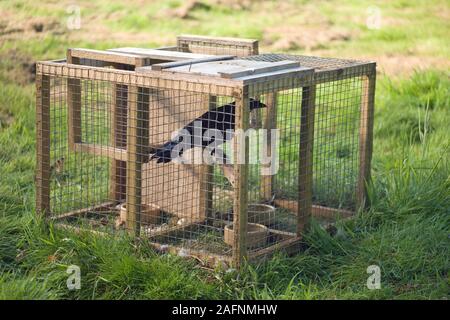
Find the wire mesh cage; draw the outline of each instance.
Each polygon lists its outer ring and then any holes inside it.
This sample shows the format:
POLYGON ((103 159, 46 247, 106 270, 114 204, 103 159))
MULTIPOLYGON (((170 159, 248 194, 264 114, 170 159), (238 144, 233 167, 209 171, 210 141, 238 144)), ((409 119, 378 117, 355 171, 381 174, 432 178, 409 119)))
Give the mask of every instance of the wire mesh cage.
POLYGON ((266 257, 280 248, 296 251, 312 216, 328 224, 338 217, 351 217, 365 202, 366 184, 370 177, 375 76, 375 63, 275 54, 258 54, 257 41, 251 40, 180 36, 175 47, 156 49, 121 48, 105 51, 70 49, 66 60, 43 62, 37 64, 37 212, 44 214, 58 226, 75 230, 86 229, 100 234, 125 231, 146 239, 159 250, 200 258, 210 264, 225 263, 239 267, 243 261, 266 257))

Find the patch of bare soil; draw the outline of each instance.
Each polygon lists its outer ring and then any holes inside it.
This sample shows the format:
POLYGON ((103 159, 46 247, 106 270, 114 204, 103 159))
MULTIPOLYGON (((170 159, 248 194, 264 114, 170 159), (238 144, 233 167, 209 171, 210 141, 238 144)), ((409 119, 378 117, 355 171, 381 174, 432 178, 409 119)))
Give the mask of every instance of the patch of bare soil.
POLYGON ((416 70, 436 69, 443 70, 450 70, 450 60, 440 57, 432 57, 426 56, 426 57, 402 55, 382 55, 384 56, 367 57, 363 57, 359 59, 366 60, 377 61, 377 66, 378 72, 386 74, 390 76, 400 76, 408 75, 412 73, 416 70))
POLYGON ((217 5, 218 5, 230 8, 234 10, 248 10, 252 5, 252 4, 257 2, 259 1, 251 0, 216 0, 213 2, 217 5))
POLYGON ((25 20, 20 20, 20 21, 13 19, 10 15, 1 13, 3 14, 0 17, 0 39, 14 39, 18 37, 22 38, 30 37, 34 37, 39 34, 51 33, 54 34, 63 34, 64 30, 58 22, 54 20, 41 18, 33 18, 25 20))
POLYGON ((12 124, 13 120, 14 122, 14 116, 9 113, 5 112, 1 110, 0 111, 0 130, 7 127, 12 124))
POLYGON ((185 1, 184 4, 177 8, 164 10, 163 14, 167 17, 186 19, 192 18, 191 14, 196 10, 208 10, 210 9, 210 5, 201 1, 193 0, 188 0, 190 1, 185 1))
POLYGON ((11 80, 18 84, 22 85, 26 85, 34 82, 36 73, 36 64, 33 58, 22 53, 17 50, 8 50, 0 55, 0 60, 4 66, 2 68, 3 74, 6 78, 11 80))
POLYGON ((355 35, 345 30, 330 26, 331 27, 313 27, 305 25, 301 26, 279 26, 265 30, 265 37, 263 40, 263 44, 268 46, 277 51, 283 51, 302 50, 309 51, 321 49, 327 47, 332 42, 345 41, 349 41, 357 35, 355 35), (282 37, 278 38, 280 34, 282 37))

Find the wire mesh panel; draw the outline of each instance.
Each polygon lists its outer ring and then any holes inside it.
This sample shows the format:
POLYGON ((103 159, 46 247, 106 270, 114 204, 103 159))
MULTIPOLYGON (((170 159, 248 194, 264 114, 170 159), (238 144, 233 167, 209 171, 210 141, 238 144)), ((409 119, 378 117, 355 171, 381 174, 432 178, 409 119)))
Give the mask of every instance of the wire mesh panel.
POLYGON ((258 41, 253 39, 222 38, 215 37, 199 36, 186 35, 177 37, 177 47, 179 51, 197 53, 217 55, 235 55, 239 57, 248 56, 258 54, 258 41))
MULTIPOLYGON (((361 172, 368 166, 365 159, 369 156, 360 152, 370 145, 369 139, 363 139, 364 132, 371 132, 367 117, 364 113, 367 108, 367 101, 373 94, 373 89, 369 94, 369 77, 374 78, 374 64, 351 60, 313 57, 282 54, 261 54, 244 58, 249 60, 277 62, 287 59, 298 61, 303 65, 315 68, 314 92, 315 99, 314 106, 313 161, 313 202, 315 206, 312 210, 319 215, 321 210, 327 212, 326 208, 338 208, 346 215, 356 211, 361 203, 363 185, 368 176, 368 172, 361 172)), ((280 154, 281 162, 281 171, 291 172, 293 176, 287 179, 281 175, 277 177, 274 191, 276 202, 282 206, 292 208, 292 204, 286 201, 293 199, 301 186, 296 176, 298 162, 296 158, 298 151, 288 156, 282 150, 280 154)), ((300 107, 295 113, 287 115, 278 112, 277 120, 283 128, 287 122, 287 136, 280 128, 283 139, 299 139, 300 121, 300 107)), ((276 102, 282 103, 283 95, 276 102)))

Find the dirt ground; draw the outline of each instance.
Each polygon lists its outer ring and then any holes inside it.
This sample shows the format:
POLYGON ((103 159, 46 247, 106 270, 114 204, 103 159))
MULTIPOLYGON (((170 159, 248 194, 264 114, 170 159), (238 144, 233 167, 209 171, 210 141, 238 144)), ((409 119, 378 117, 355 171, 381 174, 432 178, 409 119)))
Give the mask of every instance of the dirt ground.
MULTIPOLYGON (((158 43, 162 46, 173 44, 175 40, 160 34, 150 34, 146 32, 130 32, 124 31, 112 32, 105 22, 119 19, 123 16, 122 12, 101 13, 83 18, 83 28, 79 30, 68 30, 60 20, 53 18, 18 18, 12 11, 3 10, 0 17, 0 46, 7 41, 22 41, 30 38, 39 39, 51 34, 57 38, 62 37, 68 41, 83 41, 95 43, 107 40, 125 45, 131 45, 135 43, 145 43, 151 38, 153 43, 158 43)), ((264 31, 260 44, 261 52, 288 52, 321 56, 332 56, 336 54, 330 46, 348 43, 355 40, 360 36, 357 30, 349 31, 336 25, 326 17, 317 12, 312 19, 309 14, 298 24, 290 24, 267 27, 264 31)), ((441 57, 418 55, 413 52, 409 55, 403 54, 372 55, 369 53, 352 55, 346 54, 341 57, 377 61, 379 71, 390 76, 398 76, 407 75, 416 70, 433 68, 444 69, 450 69, 450 60, 441 57)), ((193 19, 192 13, 198 10, 207 10, 210 5, 225 5, 238 10, 248 10, 252 5, 252 1, 222 0, 215 0, 207 3, 200 1, 186 1, 181 6, 162 10, 158 14, 167 17, 183 19, 193 19)), ((34 62, 32 58, 23 54, 19 50, 11 49, 0 53, 0 60, 11 61, 14 68, 6 68, 6 75, 9 79, 12 75, 22 85, 34 80, 34 62)), ((392 25, 397 25, 405 23, 401 18, 396 19, 388 18, 383 22, 392 25)), ((289 14, 294 8, 290 5, 280 2, 281 10, 289 14)), ((450 16, 448 8, 435 13, 445 18, 450 16)), ((314 7, 308 4, 305 10, 314 11, 314 7)))

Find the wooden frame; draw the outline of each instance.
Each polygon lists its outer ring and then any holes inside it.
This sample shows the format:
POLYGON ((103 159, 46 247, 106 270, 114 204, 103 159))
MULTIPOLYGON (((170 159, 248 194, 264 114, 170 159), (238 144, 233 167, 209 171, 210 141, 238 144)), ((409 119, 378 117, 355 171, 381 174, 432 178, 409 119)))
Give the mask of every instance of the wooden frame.
POLYGON ((372 154, 373 136, 374 114, 375 87, 376 79, 376 73, 374 69, 372 72, 362 77, 361 113, 360 117, 359 150, 359 170, 357 186, 357 209, 364 209, 368 204, 367 199, 368 185, 371 180, 371 162, 372 154))
POLYGON ((132 233, 139 235, 140 231, 140 219, 142 200, 142 165, 146 160, 147 155, 144 152, 143 146, 148 146, 148 119, 149 112, 148 93, 146 96, 143 91, 148 90, 131 85, 128 89, 128 110, 127 133, 127 150, 126 177, 127 181, 126 186, 126 196, 127 216, 126 225, 128 230, 132 233))
POLYGON ((205 58, 194 59, 190 60, 186 60, 170 62, 155 64, 154 63, 151 67, 152 70, 159 71, 170 68, 177 67, 185 65, 189 65, 208 62, 230 60, 235 58, 235 56, 229 55, 222 55, 220 56, 216 56, 205 58))
MULTIPOLYGON (((81 83, 80 79, 67 78, 67 95, 68 117, 68 131, 69 129, 68 138, 68 145, 70 150, 75 150, 75 144, 82 142, 81 121, 81 83)), ((67 63, 72 64, 80 64, 80 58, 72 56, 72 51, 68 49, 67 54, 67 63)))
MULTIPOLYGON (((267 105, 266 115, 265 116, 263 125, 264 129, 268 130, 268 138, 266 142, 267 154, 269 156, 271 156, 271 149, 272 137, 271 130, 276 129, 277 123, 277 96, 278 96, 277 92, 272 92, 266 94, 265 104, 267 105)), ((261 175, 261 194, 263 199, 267 201, 271 200, 273 192, 273 175, 261 175)), ((262 168, 263 170, 267 168, 262 168)))
POLYGON ((183 52, 164 50, 152 49, 130 48, 117 48, 106 50, 99 50, 75 48, 69 49, 68 53, 72 58, 93 60, 101 62, 105 65, 109 64, 114 66, 121 65, 127 65, 137 67, 139 67, 156 63, 182 61, 192 59, 201 59, 208 58, 210 55, 194 54, 188 54, 183 52))
MULTIPOLYGON (((213 169, 211 165, 202 165, 201 171, 199 203, 205 210, 205 215, 196 216, 183 225, 173 225, 161 231, 141 230, 141 206, 143 202, 143 183, 150 145, 149 136, 150 115, 153 108, 150 89, 196 93, 206 98, 209 110, 216 105, 219 96, 232 97, 236 103, 235 128, 245 130, 249 127, 249 98, 264 95, 268 107, 264 121, 264 129, 276 129, 277 95, 279 91, 302 88, 298 176, 299 191, 297 200, 273 199, 273 176, 262 176, 259 192, 266 202, 273 200, 276 206, 288 209, 296 214, 297 224, 296 233, 269 229, 276 237, 265 247, 253 251, 247 245, 249 154, 248 137, 241 155, 247 160, 243 163, 238 162, 227 168, 233 171, 233 226, 234 232, 233 245, 227 255, 207 254, 199 250, 189 249, 191 255, 200 259, 230 263, 238 269, 247 260, 256 260, 268 256, 279 249, 297 250, 301 240, 308 228, 311 217, 331 219, 353 217, 352 211, 321 206, 312 204, 314 128, 316 84, 362 76, 362 92, 359 143, 359 171, 356 189, 358 207, 362 208, 367 205, 367 184, 370 180, 370 166, 372 151, 374 94, 375 90, 375 64, 369 63, 316 72, 311 68, 304 68, 296 61, 274 63, 266 68, 224 72, 217 76, 179 72, 170 69, 195 64, 233 59, 237 56, 258 54, 258 42, 254 40, 192 36, 180 36, 177 40, 177 48, 159 49, 118 48, 107 51, 79 49, 68 50, 67 61, 37 63, 37 143, 36 204, 37 211, 48 215, 50 211, 50 182, 51 178, 50 153, 50 80, 53 76, 67 79, 67 95, 69 130, 69 150, 108 157, 112 160, 110 176, 110 197, 113 204, 125 201, 127 208, 126 225, 129 231, 137 237, 143 232, 150 238, 181 230, 193 225, 208 226, 208 218, 213 218, 213 169), (82 142, 81 121, 81 85, 83 80, 104 81, 112 84, 110 146, 82 142), (97 61, 99 66, 82 65, 85 59, 97 61), (204 53, 211 50, 223 56, 211 56, 204 53), (196 58, 187 60, 190 52, 196 52, 196 58), (270 81, 276 81, 276 88, 269 85, 270 81), (126 139, 121 139, 126 133, 126 139)), ((64 213, 50 220, 55 221, 101 208, 101 205, 64 213)), ((156 248, 180 254, 185 250, 182 246, 153 243, 156 248)), ((235 137, 232 146, 236 155, 240 154, 240 145, 244 142, 235 137)))
MULTIPOLYGON (((234 236, 232 250, 233 262, 235 267, 238 269, 247 258, 247 225, 248 217, 247 212, 248 198, 247 185, 249 169, 248 161, 249 157, 249 141, 246 135, 243 137, 238 135, 234 138, 233 147, 235 157, 240 159, 234 163, 234 173, 235 179, 233 213, 234 211, 233 224, 234 236), (242 144, 244 144, 244 150, 242 150, 242 144), (239 163, 242 159, 245 163, 239 163)), ((249 111, 247 107, 249 99, 248 92, 248 87, 243 87, 241 90, 235 93, 236 112, 235 117, 235 129, 240 129, 244 131, 248 129, 249 115, 249 111)))
POLYGON ((36 137, 37 141, 36 148, 36 157, 37 161, 36 172, 36 213, 47 216, 50 214, 50 180, 51 176, 50 165, 50 87, 50 75, 36 74, 36 137))
MULTIPOLYGON (((349 210, 343 209, 332 208, 318 205, 311 205, 311 216, 313 217, 331 219, 337 219, 338 217, 347 218, 354 216, 354 212, 349 210)), ((275 206, 286 209, 293 213, 293 214, 298 215, 299 209, 299 205, 298 207, 299 202, 294 200, 278 199, 274 199, 275 206)))
POLYGON ((312 194, 313 172, 313 154, 314 132, 315 99, 316 91, 316 85, 312 85, 308 87, 303 87, 302 92, 301 117, 300 134, 299 161, 298 185, 299 185, 297 227, 297 234, 300 238, 309 227, 310 220, 312 213, 312 194))

